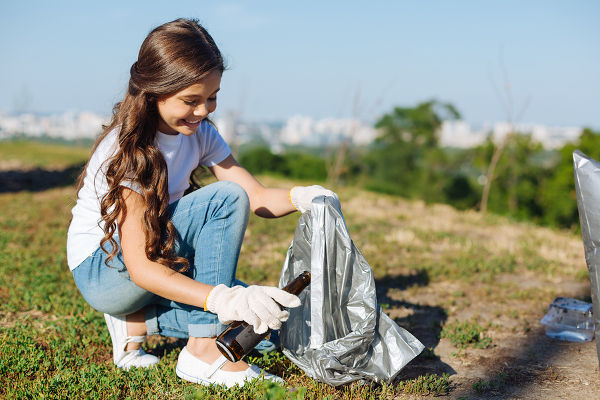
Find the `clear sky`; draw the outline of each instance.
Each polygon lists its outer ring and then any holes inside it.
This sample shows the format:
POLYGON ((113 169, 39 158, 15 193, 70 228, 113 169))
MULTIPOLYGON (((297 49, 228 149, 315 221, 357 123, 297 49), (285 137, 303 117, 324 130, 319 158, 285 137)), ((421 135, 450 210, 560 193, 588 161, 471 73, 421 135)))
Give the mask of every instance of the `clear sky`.
POLYGON ((109 1, 21 1, 2 1, 0 13, 0 112, 12 112, 23 109, 44 113, 83 109, 107 115, 124 92, 130 67, 146 34, 155 26, 179 17, 197 17, 213 36, 230 65, 223 78, 217 115, 231 109, 249 120, 280 120, 296 114, 338 118, 356 116, 369 122, 396 106, 410 106, 431 98, 453 103, 469 123, 478 124, 505 119, 507 114, 501 95, 507 94, 504 83, 509 81, 514 115, 521 122, 600 127, 600 1, 360 1, 109 1))

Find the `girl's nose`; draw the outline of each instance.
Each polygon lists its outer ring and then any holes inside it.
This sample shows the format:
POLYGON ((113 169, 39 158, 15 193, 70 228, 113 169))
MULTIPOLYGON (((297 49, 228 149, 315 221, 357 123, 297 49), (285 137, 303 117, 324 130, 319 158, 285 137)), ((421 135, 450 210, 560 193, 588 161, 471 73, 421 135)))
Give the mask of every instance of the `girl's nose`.
POLYGON ((208 115, 207 109, 205 105, 198 105, 194 110, 193 114, 196 116, 204 118, 208 115))

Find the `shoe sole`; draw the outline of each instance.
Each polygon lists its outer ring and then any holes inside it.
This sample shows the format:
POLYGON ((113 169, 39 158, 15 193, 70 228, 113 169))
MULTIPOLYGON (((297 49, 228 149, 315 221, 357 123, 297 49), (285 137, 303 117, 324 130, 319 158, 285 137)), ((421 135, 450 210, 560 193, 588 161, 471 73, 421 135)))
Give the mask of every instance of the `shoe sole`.
MULTIPOLYGON (((230 388, 236 385, 230 386, 225 385, 227 384, 220 384, 203 379, 204 378, 189 375, 182 371, 176 366, 176 375, 180 378, 187 381, 194 383, 201 384, 206 386, 215 385, 230 388)), ((281 377, 277 380, 267 378, 263 376, 264 377, 257 377, 250 379, 245 380, 243 384, 249 383, 256 379, 263 380, 268 380, 273 381, 282 385, 286 383, 281 377)))
POLYGON ((183 372, 178 368, 176 368, 176 375, 180 378, 187 381, 208 386, 212 384, 217 384, 204 379, 203 379, 199 377, 189 375, 183 372))

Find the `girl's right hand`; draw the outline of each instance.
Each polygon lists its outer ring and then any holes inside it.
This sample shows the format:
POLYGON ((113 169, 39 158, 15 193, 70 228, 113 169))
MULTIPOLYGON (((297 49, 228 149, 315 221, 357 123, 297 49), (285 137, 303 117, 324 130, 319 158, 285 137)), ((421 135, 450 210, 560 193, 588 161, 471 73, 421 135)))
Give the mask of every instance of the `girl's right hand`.
POLYGON ((228 324, 234 321, 244 321, 253 326, 255 332, 259 334, 264 333, 269 329, 279 329, 282 323, 288 319, 289 312, 281 309, 279 305, 289 308, 298 307, 301 303, 298 297, 275 287, 253 285, 248 287, 236 286, 230 288, 221 284, 212 289, 206 300, 206 310, 216 314, 222 324, 228 324))
POLYGON ((330 190, 326 189, 321 186, 317 185, 310 186, 297 186, 292 188, 289 193, 290 200, 293 206, 302 213, 304 213, 312 208, 312 200, 319 196, 326 196, 333 197, 339 201, 339 199, 336 193, 330 190))

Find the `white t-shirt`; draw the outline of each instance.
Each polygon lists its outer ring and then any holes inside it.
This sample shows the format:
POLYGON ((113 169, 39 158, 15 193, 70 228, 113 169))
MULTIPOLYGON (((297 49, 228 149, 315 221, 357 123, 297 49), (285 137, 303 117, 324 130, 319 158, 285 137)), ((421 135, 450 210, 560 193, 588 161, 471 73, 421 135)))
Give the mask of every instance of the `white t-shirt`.
MULTIPOLYGON (((104 236, 103 225, 100 212, 100 200, 108 190, 108 186, 105 175, 107 164, 101 165, 116 152, 118 144, 118 131, 115 129, 108 134, 98 146, 93 154, 87 167, 84 183, 78 194, 78 199, 72 210, 73 217, 68 231, 67 244, 67 260, 70 270, 74 269, 98 248, 101 240, 104 236)), ((231 152, 228 146, 214 127, 208 121, 203 121, 194 135, 188 136, 182 134, 174 135, 169 135, 158 132, 155 142, 165 159, 168 172, 168 182, 169 204, 181 198, 188 187, 190 174, 199 164, 211 167, 223 161, 231 152)))

